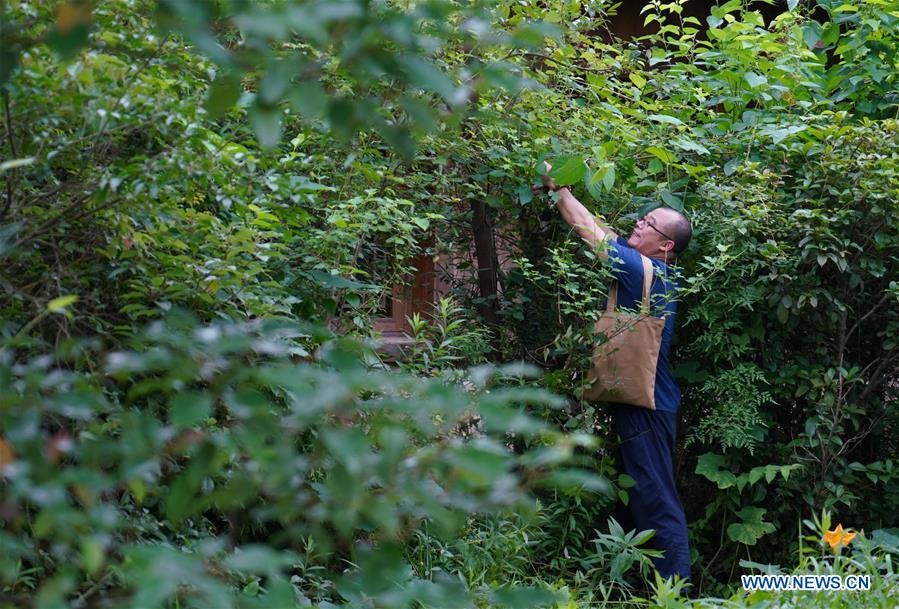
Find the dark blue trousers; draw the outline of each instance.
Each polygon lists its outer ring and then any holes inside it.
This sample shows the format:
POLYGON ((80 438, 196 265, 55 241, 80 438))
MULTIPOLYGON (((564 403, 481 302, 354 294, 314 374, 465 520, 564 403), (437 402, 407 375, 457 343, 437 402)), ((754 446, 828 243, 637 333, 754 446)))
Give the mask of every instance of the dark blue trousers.
POLYGON ((655 567, 663 577, 670 577, 676 574, 686 579, 691 575, 687 528, 684 510, 675 487, 672 459, 677 427, 677 413, 653 410, 622 404, 611 404, 614 427, 620 439, 619 455, 621 470, 636 481, 636 485, 627 490, 629 501, 627 508, 619 506, 618 515, 622 517, 625 530, 635 529, 639 531, 651 529, 657 531, 647 546, 664 552, 664 556, 654 560, 655 567))

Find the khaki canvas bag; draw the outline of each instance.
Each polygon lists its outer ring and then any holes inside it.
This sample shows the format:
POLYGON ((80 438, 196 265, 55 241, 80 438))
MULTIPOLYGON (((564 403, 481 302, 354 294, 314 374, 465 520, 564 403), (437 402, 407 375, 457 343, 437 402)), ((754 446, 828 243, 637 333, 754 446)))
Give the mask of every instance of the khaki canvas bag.
POLYGON ((598 341, 593 354, 593 366, 585 375, 584 400, 618 402, 655 410, 655 386, 657 365, 665 319, 651 315, 650 306, 650 297, 653 274, 652 264, 648 258, 641 255, 644 275, 642 298, 639 314, 614 311, 617 304, 618 281, 613 282, 610 288, 606 310, 594 326, 594 335, 598 341))

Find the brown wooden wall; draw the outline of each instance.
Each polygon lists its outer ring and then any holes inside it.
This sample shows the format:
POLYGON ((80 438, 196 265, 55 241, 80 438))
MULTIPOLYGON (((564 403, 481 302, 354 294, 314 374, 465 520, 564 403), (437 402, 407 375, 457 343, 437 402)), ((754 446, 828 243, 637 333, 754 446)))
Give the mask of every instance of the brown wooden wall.
MULTIPOLYGON (((629 39, 654 32, 658 29, 658 24, 652 23, 644 29, 643 25, 646 14, 639 13, 647 3, 642 1, 632 2, 623 0, 617 10, 617 14, 611 17, 609 29, 614 36, 624 39, 629 39)), ((699 20, 703 30, 707 25, 705 18, 709 15, 713 6, 724 4, 724 1, 706 0, 692 0, 684 5, 684 16, 693 16, 699 20)), ((767 23, 773 19, 787 8, 785 0, 779 0, 776 4, 772 5, 765 2, 753 2, 751 8, 761 13, 767 23)))

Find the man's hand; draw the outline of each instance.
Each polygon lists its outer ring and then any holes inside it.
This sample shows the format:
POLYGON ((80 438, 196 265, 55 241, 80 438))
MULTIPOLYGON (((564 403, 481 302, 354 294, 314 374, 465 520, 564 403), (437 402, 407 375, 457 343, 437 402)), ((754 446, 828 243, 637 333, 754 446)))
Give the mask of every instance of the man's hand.
POLYGON ((552 168, 552 165, 544 160, 545 172, 542 177, 542 183, 545 190, 552 191, 556 191, 557 188, 552 178, 548 175, 552 168))
POLYGON ((549 173, 553 166, 544 160, 545 172, 542 177, 542 186, 532 186, 531 189, 535 196, 558 190, 552 178, 550 178, 549 173))
MULTIPOLYGON (((558 188, 548 173, 552 170, 552 165, 544 160, 545 172, 542 178, 542 189, 558 193, 558 199, 557 206, 564 220, 587 242, 597 249, 597 253, 601 259, 607 259, 607 252, 602 242, 607 238, 617 238, 616 234, 603 223, 598 222, 580 202, 573 196, 567 187, 558 188)), ((541 189, 534 186, 535 193, 541 189)))

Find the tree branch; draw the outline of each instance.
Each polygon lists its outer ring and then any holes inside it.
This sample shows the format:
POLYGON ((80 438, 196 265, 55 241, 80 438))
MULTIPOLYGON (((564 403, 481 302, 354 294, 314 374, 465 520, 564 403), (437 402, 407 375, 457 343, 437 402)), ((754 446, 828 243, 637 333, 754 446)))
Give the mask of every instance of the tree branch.
MULTIPOLYGON (((13 128, 13 124, 11 119, 9 91, 5 88, 3 91, 3 97, 5 109, 5 116, 7 140, 10 151, 10 158, 14 159, 18 158, 18 153, 15 145, 13 128)), ((16 169, 11 169, 8 177, 6 181, 6 200, 0 212, 0 221, 2 221, 6 214, 12 208, 14 188, 13 188, 16 169)))
POLYGON ((872 373, 870 379, 866 384, 864 389, 859 396, 858 401, 861 402, 886 379, 887 373, 887 367, 891 364, 899 364, 899 350, 895 349, 888 353, 877 367, 872 373))
POLYGON ((79 212, 67 218, 69 214, 90 197, 90 193, 74 200, 60 212, 47 220, 42 224, 33 230, 18 239, 14 243, 14 247, 18 247, 24 243, 31 241, 47 233, 55 226, 64 220, 74 221, 111 207, 121 200, 117 197, 112 197, 101 205, 95 208, 83 209, 79 212))
POLYGON ((880 300, 876 303, 869 309, 865 315, 858 319, 846 333, 846 338, 852 335, 853 332, 859 327, 862 322, 873 314, 887 299, 891 295, 888 293, 884 293, 880 300))

